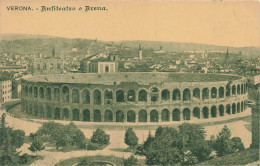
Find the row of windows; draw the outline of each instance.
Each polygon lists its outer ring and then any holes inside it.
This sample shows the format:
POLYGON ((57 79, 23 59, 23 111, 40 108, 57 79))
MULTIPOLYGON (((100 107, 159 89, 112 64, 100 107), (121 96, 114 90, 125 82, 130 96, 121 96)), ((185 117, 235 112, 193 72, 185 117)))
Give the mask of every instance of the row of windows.
MULTIPOLYGON (((167 101, 171 98, 174 100, 181 100, 185 101, 202 99, 217 98, 224 98, 225 96, 224 87, 220 86, 219 89, 213 87, 209 92, 209 88, 203 88, 202 91, 198 88, 195 88, 191 97, 191 92, 189 88, 184 89, 182 93, 179 89, 174 89, 172 93, 172 98, 170 95, 170 91, 167 89, 162 90, 161 92, 155 87, 151 89, 149 94, 150 96, 150 101, 157 102, 161 98, 162 101, 167 101)), ((141 89, 136 97, 136 90, 128 90, 126 94, 123 90, 117 90, 115 95, 116 99, 115 102, 134 102, 136 101, 147 102, 148 98, 148 93, 145 89, 141 89)), ((61 93, 59 88, 54 88, 54 101, 59 101, 61 100, 66 103, 70 103, 70 88, 64 86, 61 93)), ((46 88, 40 87, 39 92, 39 97, 42 99, 52 100, 52 91, 50 87, 46 88)), ((235 84, 232 88, 232 95, 241 94, 246 94, 246 89, 245 84, 242 84, 241 89, 239 84, 237 90, 235 84)), ((113 91, 109 90, 105 90, 104 95, 105 104, 112 104, 113 96, 113 91)), ((100 105, 102 96, 100 90, 94 90, 93 95, 93 100, 95 105, 100 105)), ((90 90, 84 89, 82 95, 82 100, 83 104, 90 104, 90 90)), ((78 89, 72 89, 72 103, 80 103, 80 94, 78 89)), ((38 88, 34 86, 34 97, 38 99, 38 88)), ((230 96, 230 91, 227 87, 226 92, 226 97, 230 96)), ((25 90, 25 95, 28 96, 28 88, 26 85, 25 90)), ((32 86, 29 89, 29 93, 32 97, 32 86)))
POLYGON ((3 91, 3 94, 9 93, 13 91, 11 90, 7 90, 9 91, 3 91))
POLYGON ((2 89, 3 87, 3 89, 9 87, 11 87, 11 84, 7 85, 3 85, 2 89))
MULTIPOLYGON (((173 109, 171 113, 168 109, 163 109, 160 113, 155 109, 149 112, 143 109, 137 112, 130 110, 125 113, 121 110, 117 110, 114 114, 111 110, 105 110, 104 114, 101 114, 101 111, 99 109, 95 109, 92 113, 89 109, 84 109, 82 113, 82 121, 87 121, 102 122, 100 121, 111 122, 115 121, 118 122, 125 122, 123 121, 132 122, 136 122, 138 117, 138 122, 146 122, 149 120, 150 122, 167 121, 171 121, 190 120, 193 118, 202 119, 215 118, 218 116, 225 116, 225 114, 234 114, 242 112, 247 108, 245 102, 237 102, 239 103, 227 104, 225 108, 224 105, 220 105, 217 107, 213 105, 211 108, 203 107, 201 111, 199 107, 195 107, 191 110, 188 108, 183 109, 182 112, 178 109, 173 109), (103 119, 100 118, 104 115, 103 119)), ((59 108, 55 108, 53 113, 50 106, 46 106, 45 112, 43 106, 37 107, 36 105, 34 108, 34 114, 32 111, 32 106, 28 106, 29 108, 26 112, 35 116, 39 116, 49 118, 69 120, 73 120, 77 121, 80 120, 80 113, 79 109, 75 108, 70 112, 68 108, 61 109, 59 108)))
MULTIPOLYGON (((43 69, 42 67, 43 70, 47 70, 47 65, 45 62, 43 65, 43 69)), ((54 69, 54 65, 52 62, 49 66, 49 67, 51 70, 54 69)), ((57 63, 57 69, 61 69, 61 64, 59 63, 57 63)), ((41 68, 40 64, 37 64, 37 70, 41 70, 41 68)))

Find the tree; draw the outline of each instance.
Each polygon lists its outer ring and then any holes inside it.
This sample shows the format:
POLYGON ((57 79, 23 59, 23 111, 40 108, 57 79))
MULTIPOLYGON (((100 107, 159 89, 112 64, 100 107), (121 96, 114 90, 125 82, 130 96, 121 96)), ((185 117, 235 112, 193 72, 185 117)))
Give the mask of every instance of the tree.
POLYGON ((138 163, 138 159, 135 157, 133 156, 135 155, 131 155, 128 159, 124 160, 124 166, 136 166, 138 163))
POLYGON ((37 155, 37 151, 40 151, 44 149, 45 147, 44 148, 43 143, 39 138, 35 138, 32 142, 30 147, 28 149, 31 151, 36 153, 36 157, 37 155))
POLYGON ((138 138, 132 128, 128 128, 126 132, 125 131, 125 136, 124 141, 126 144, 132 148, 134 148, 138 143, 138 138))
POLYGON ((237 137, 233 137, 231 140, 233 149, 235 150, 233 151, 240 151, 245 149, 244 144, 242 142, 241 138, 237 137))
POLYGON ((105 133, 103 130, 98 128, 98 130, 97 128, 95 132, 94 130, 92 137, 91 138, 91 142, 101 144, 108 144, 110 139, 110 136, 106 134, 105 133))
POLYGON ((21 130, 15 130, 11 132, 11 144, 17 148, 19 148, 24 144, 25 136, 25 132, 21 130))
POLYGON ((225 125, 223 129, 218 133, 216 140, 215 151, 216 149, 217 156, 221 156, 233 153, 234 151, 233 147, 232 146, 232 142, 230 138, 231 136, 231 132, 227 126, 225 125))

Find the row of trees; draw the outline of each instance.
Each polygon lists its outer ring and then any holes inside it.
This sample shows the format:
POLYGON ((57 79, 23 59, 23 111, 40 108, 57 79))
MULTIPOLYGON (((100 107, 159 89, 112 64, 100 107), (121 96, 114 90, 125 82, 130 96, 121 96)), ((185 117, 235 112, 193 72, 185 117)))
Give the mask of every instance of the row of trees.
MULTIPOLYGON (((221 156, 233 153, 244 149, 244 146, 239 137, 233 137, 231 140, 231 132, 225 124, 224 128, 218 134, 216 138, 212 137, 209 141, 205 139, 206 133, 203 127, 196 124, 184 123, 177 128, 165 127, 158 127, 153 137, 150 132, 147 139, 142 145, 137 147, 136 154, 142 155, 146 156, 146 161, 148 165, 174 165, 178 163, 186 164, 190 165, 210 159, 216 156, 221 156)), ((131 148, 135 148, 138 144, 138 139, 135 133, 131 127, 125 133, 125 143, 131 148)))

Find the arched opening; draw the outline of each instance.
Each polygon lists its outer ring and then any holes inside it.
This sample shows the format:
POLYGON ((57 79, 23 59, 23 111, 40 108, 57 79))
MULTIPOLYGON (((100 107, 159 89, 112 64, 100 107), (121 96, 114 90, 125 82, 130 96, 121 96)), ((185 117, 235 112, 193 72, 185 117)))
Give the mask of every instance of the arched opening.
POLYGON ((70 99, 69 88, 66 86, 64 86, 62 92, 63 98, 63 102, 68 103, 69 103, 70 99))
POLYGON ((180 100, 181 98, 180 94, 180 90, 179 89, 175 89, 174 88, 173 93, 172 99, 175 100, 180 100))
POLYGON ((99 90, 95 90, 93 94, 94 101, 94 105, 101 105, 101 92, 99 90))
POLYGON ((169 114, 170 114, 168 109, 163 109, 161 113, 161 120, 164 121, 169 121, 170 119, 169 120, 170 116, 169 114))
POLYGON ((230 85, 229 82, 226 86, 226 96, 229 97, 230 96, 230 92, 231 88, 230 89, 230 85))
POLYGON ((219 105, 219 114, 220 116, 224 116, 224 106, 223 105, 219 105))
POLYGON ((139 91, 138 96, 138 101, 146 102, 147 100, 147 94, 146 90, 143 89, 139 91))
POLYGON ((34 87, 34 98, 38 98, 38 88, 36 87, 34 87))
POLYGON ((244 94, 244 84, 241 84, 241 94, 244 94))
POLYGON ((238 102, 237 105, 237 113, 240 113, 240 102, 238 102))
POLYGON ((193 91, 193 98, 196 99, 200 99, 200 89, 199 88, 195 88, 193 91))
POLYGON ((29 115, 32 115, 33 109, 33 107, 31 103, 30 102, 29 109, 29 115))
POLYGON ((112 103, 113 98, 113 94, 111 90, 105 90, 104 98, 105 102, 105 104, 112 104, 113 102, 112 103))
POLYGON ((38 108, 37 103, 34 103, 34 116, 38 116, 38 108))
POLYGON ((127 112, 127 122, 135 122, 136 120, 136 115, 134 111, 132 110, 131 110, 127 112))
POLYGON ((75 110, 74 108, 72 112, 73 114, 73 121, 79 121, 79 111, 76 107, 75 110))
POLYGON ((40 87, 40 91, 39 89, 40 94, 40 98, 43 99, 44 99, 44 91, 43 87, 40 87))
POLYGON ((140 110, 138 116, 139 119, 137 120, 140 122, 147 122, 147 111, 145 110, 140 110))
POLYGON ((57 119, 55 120, 60 119, 60 108, 55 108, 54 119, 57 119))
POLYGON ((204 120, 205 119, 209 118, 209 111, 208 107, 203 107, 202 112, 204 120))
POLYGON ((64 120, 68 120, 70 118, 69 111, 67 108, 64 108, 63 111, 63 116, 64 120))
POLYGON ((47 114, 46 113, 47 117, 47 118, 51 119, 52 117, 52 112, 51 107, 47 106, 46 108, 47 114))
POLYGON ((46 89, 46 98, 47 100, 51 100, 51 88, 49 87, 47 88, 46 89))
POLYGON ((32 87, 30 85, 29 90, 29 94, 31 98, 32 96, 32 87))
POLYGON ((39 106, 39 115, 42 119, 44 116, 44 108, 41 104, 41 106, 39 106))
POLYGON ((50 70, 54 69, 54 66, 52 62, 50 65, 50 70))
POLYGON ((180 110, 178 109, 174 109, 172 113, 172 120, 175 121, 180 121, 180 110))
POLYGON ((112 122, 113 120, 113 114, 111 110, 106 110, 105 113, 104 121, 107 122, 112 122))
POLYGON ((60 101, 60 90, 57 88, 55 88, 54 91, 54 101, 60 101))
POLYGON ((72 103, 79 103, 80 102, 79 99, 80 98, 79 95, 79 90, 75 89, 73 89, 72 92, 72 103))
POLYGON ((187 108, 186 107, 183 111, 183 120, 190 120, 190 110, 187 108))
POLYGON ((88 109, 84 109, 83 112, 83 121, 85 121, 90 122, 90 111, 88 109))
POLYGON ((100 110, 96 109, 95 111, 94 109, 94 114, 93 121, 96 122, 101 122, 101 114, 100 110))
POLYGON ((124 91, 122 90, 117 90, 116 93, 116 102, 124 102, 125 101, 124 96, 124 91))
POLYGON ((241 112, 245 111, 244 110, 244 102, 242 100, 241 105, 241 112))
POLYGON ((135 91, 133 90, 128 90, 127 97, 127 101, 131 102, 135 102, 135 91))
POLYGON ((154 87, 152 89, 151 87, 150 94, 152 103, 153 102, 157 102, 159 97, 159 92, 158 88, 154 87))
POLYGON ((61 69, 61 67, 60 63, 57 63, 57 69, 61 69))
POLYGON ((209 99, 209 89, 208 88, 204 88, 202 91, 202 99, 209 99))
POLYGON ((217 98, 217 88, 213 87, 211 90, 211 98, 217 98))
POLYGON ((89 90, 85 89, 84 89, 82 93, 83 104, 90 104, 90 94, 89 90))
POLYGON ((170 91, 166 89, 165 89, 161 92, 162 100, 167 101, 170 99, 170 91))
POLYGON ((200 119, 200 109, 197 107, 196 106, 193 110, 193 117, 199 119, 200 119))
POLYGON ((150 122, 158 122, 158 111, 156 110, 152 110, 150 113, 150 122))
POLYGON ((232 87, 232 95, 236 95, 236 86, 234 84, 232 87))
POLYGON ((237 88, 237 94, 240 94, 240 85, 238 83, 237 88))
POLYGON ((190 90, 188 89, 184 89, 183 94, 183 101, 187 101, 190 100, 190 90))
POLYGON ((211 109, 211 117, 213 117, 213 118, 217 117, 217 110, 216 106, 212 106, 211 109))
POLYGON ((105 66, 105 72, 109 72, 109 66, 105 66))
POLYGON ((231 110, 229 109, 231 109, 230 104, 227 104, 226 107, 226 113, 230 115, 231 114, 231 110))
POLYGON ((43 65, 43 70, 47 70, 47 66, 45 62, 43 65))
POLYGON ((25 96, 28 96, 28 86, 25 86, 25 96))
POLYGON ((124 122, 124 112, 122 110, 118 110, 116 113, 116 122, 124 122))
POLYGON ((236 114, 236 104, 234 102, 232 105, 232 114, 236 114))
POLYGON ((224 98, 224 87, 219 87, 219 98, 224 98))

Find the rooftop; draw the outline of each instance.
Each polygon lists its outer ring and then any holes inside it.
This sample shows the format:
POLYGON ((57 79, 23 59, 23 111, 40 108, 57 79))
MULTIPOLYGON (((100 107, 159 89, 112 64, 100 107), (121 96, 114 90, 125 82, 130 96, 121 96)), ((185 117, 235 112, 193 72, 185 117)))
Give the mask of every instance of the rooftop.
POLYGON ((239 76, 230 75, 210 74, 188 73, 179 73, 159 72, 121 72, 116 73, 106 73, 102 74, 92 73, 77 73, 63 74, 43 75, 35 76, 24 79, 33 82, 42 82, 65 83, 72 83, 95 84, 102 84, 113 85, 114 83, 119 84, 123 82, 137 82, 141 84, 150 84, 151 82, 155 83, 170 82, 214 82, 229 81, 241 79, 241 77, 239 76))

